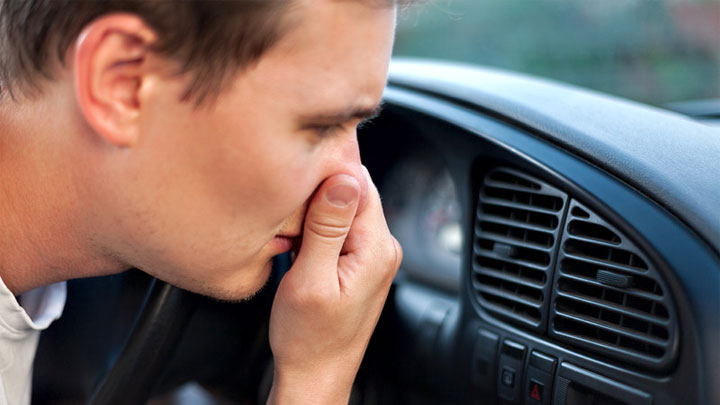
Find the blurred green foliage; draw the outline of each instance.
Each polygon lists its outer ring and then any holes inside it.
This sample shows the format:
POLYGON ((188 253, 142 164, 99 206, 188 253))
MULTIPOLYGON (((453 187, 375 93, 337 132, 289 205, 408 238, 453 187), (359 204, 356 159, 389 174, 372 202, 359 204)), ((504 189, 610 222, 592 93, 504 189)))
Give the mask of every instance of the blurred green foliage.
POLYGON ((690 99, 720 97, 720 0, 427 0, 422 4, 413 6, 400 14, 395 55, 452 60, 522 72, 554 79, 653 104, 690 99))

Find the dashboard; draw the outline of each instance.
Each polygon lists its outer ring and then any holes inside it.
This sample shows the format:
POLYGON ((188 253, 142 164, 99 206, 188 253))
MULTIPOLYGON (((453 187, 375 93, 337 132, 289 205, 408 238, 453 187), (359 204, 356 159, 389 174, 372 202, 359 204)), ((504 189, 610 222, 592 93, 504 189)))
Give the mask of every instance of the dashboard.
POLYGON ((390 230, 402 243, 405 252, 403 272, 412 277, 423 280, 432 285, 457 293, 460 287, 461 254, 464 237, 461 218, 461 208, 454 182, 443 161, 426 145, 417 142, 413 148, 408 149, 407 154, 394 163, 387 175, 381 177, 382 181, 378 186, 383 198, 383 206, 390 230))
POLYGON ((388 372, 379 377, 368 372, 364 380, 393 392, 377 403, 649 404, 719 403, 720 351, 720 176, 720 134, 718 129, 672 113, 548 81, 472 67, 421 61, 396 61, 385 96, 386 113, 360 136, 363 158, 380 185, 389 225, 405 249, 404 262, 371 348, 388 372))

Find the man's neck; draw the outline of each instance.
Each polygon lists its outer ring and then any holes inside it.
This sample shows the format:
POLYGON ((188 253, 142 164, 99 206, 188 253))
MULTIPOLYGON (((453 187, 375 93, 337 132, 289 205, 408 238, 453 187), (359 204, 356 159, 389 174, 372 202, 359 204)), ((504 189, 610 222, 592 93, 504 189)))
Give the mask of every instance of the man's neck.
POLYGON ((101 248, 91 237, 89 201, 83 201, 84 194, 82 188, 78 187, 74 176, 78 171, 73 165, 72 159, 68 159, 61 129, 42 121, 53 119, 33 111, 33 106, 9 106, 3 101, 4 106, 0 106, 0 231, 0 277, 12 292, 17 295, 43 285, 74 278, 113 273, 123 270, 122 266, 102 253, 101 248))

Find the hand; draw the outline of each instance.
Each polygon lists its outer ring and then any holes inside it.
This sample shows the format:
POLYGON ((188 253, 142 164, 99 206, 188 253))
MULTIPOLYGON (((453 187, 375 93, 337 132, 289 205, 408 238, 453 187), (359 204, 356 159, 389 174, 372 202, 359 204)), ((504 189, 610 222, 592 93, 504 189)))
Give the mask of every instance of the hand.
POLYGON ((352 384, 402 258, 401 246, 388 230, 377 191, 365 169, 368 187, 366 204, 358 209, 361 192, 360 183, 350 175, 336 175, 325 180, 311 200, 306 214, 302 244, 294 264, 281 281, 272 308, 269 333, 275 368, 274 377, 269 403, 337 404, 348 402, 352 384))

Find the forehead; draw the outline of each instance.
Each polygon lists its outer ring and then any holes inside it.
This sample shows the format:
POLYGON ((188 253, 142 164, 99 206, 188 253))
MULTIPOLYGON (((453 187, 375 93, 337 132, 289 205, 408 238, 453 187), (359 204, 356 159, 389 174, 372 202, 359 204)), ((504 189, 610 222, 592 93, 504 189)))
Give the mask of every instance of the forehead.
POLYGON ((353 103, 363 105, 377 103, 384 87, 393 39, 395 23, 395 7, 380 7, 369 5, 362 1, 307 0, 298 2, 288 11, 289 29, 280 40, 261 57, 257 64, 245 72, 248 85, 263 88, 266 92, 283 95, 276 102, 302 101, 301 104, 353 103))

